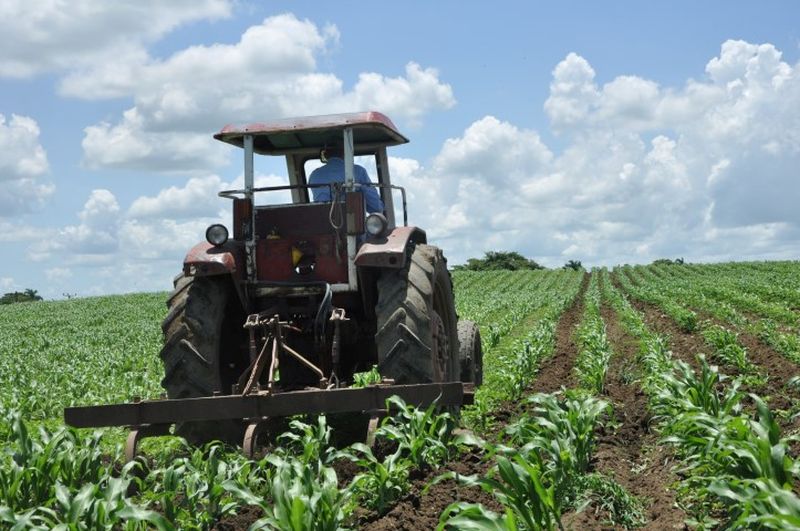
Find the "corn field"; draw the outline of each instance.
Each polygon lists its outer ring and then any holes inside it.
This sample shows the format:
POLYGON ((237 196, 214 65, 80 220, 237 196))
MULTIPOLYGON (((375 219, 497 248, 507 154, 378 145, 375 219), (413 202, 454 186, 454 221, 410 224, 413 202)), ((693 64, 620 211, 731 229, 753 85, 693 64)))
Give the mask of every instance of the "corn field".
POLYGON ((0 520, 2 529, 191 529, 263 529, 286 530, 389 529, 791 529, 800 528, 800 262, 757 262, 698 265, 665 264, 592 270, 453 272, 457 314, 480 325, 484 355, 484 381, 472 404, 459 413, 417 409, 390 398, 391 415, 381 421, 374 444, 337 445, 332 423, 325 416, 292 418, 259 459, 245 459, 238 450, 215 443, 193 448, 174 436, 146 439, 139 459, 126 464, 122 456, 123 429, 75 430, 62 425, 63 407, 127 401, 133 396, 158 397, 163 370, 158 357, 166 293, 13 304, 0 307, 0 520))

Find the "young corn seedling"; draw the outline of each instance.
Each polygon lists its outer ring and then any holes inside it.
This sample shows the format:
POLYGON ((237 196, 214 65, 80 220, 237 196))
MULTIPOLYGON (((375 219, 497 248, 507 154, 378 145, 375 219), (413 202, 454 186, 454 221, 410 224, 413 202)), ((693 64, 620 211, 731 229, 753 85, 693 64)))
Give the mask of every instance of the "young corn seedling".
POLYGON ((353 382, 352 387, 360 388, 379 383, 382 381, 382 377, 376 365, 372 365, 374 366, 368 371, 353 374, 353 382))
POLYGON ((330 464, 335 456, 335 450, 330 443, 332 429, 328 426, 326 415, 318 415, 315 424, 307 424, 298 420, 293 420, 290 424, 290 430, 277 438, 282 445, 275 450, 282 455, 295 455, 300 456, 300 460, 310 466, 315 466, 319 463, 326 465, 330 464))
POLYGON ((11 436, 0 466, 0 504, 8 507, 13 512, 48 504, 55 499, 55 486, 57 482, 69 489, 78 489, 87 483, 100 483, 110 476, 109 466, 103 463, 99 434, 81 439, 75 431, 63 428, 53 433, 41 429, 39 441, 30 436, 26 425, 17 414, 12 421, 11 436))
POLYGON ((716 325, 712 325, 705 328, 702 333, 707 343, 712 346, 715 350, 714 356, 718 358, 727 364, 736 367, 743 373, 750 373, 755 371, 755 367, 751 364, 747 358, 747 352, 745 348, 739 344, 737 334, 721 326, 716 325))
POLYGON ((358 465, 363 471, 353 479, 349 487, 360 504, 375 511, 381 515, 393 506, 394 502, 408 490, 409 485, 408 476, 410 465, 409 461, 400 457, 399 451, 389 455, 384 461, 378 460, 369 447, 361 443, 356 443, 339 453, 338 456, 348 459, 358 465))
POLYGON ((526 416, 508 427, 506 431, 513 443, 525 447, 536 448, 550 455, 550 460, 568 476, 584 472, 588 469, 594 446, 594 432, 603 415, 610 413, 610 405, 607 401, 592 397, 558 399, 556 394, 536 394, 529 397, 528 402, 533 405, 531 416, 526 416))
POLYGON ((578 330, 578 341, 582 348, 577 358, 575 369, 582 387, 596 394, 601 394, 605 386, 605 379, 612 352, 606 335, 605 327, 600 317, 589 318, 578 330))
POLYGON ((272 498, 271 503, 233 480, 224 481, 224 488, 246 504, 260 507, 266 515, 251 525, 250 530, 268 529, 278 531, 335 531, 343 529, 345 520, 349 514, 351 492, 348 488, 340 491, 335 471, 320 462, 311 467, 295 457, 272 454, 265 459, 274 469, 271 488, 272 498))
POLYGON ((393 396, 386 400, 387 409, 398 411, 395 415, 385 418, 375 437, 384 437, 398 444, 398 453, 409 460, 416 468, 436 467, 450 459, 455 453, 459 445, 469 444, 474 445, 480 444, 478 439, 467 433, 456 435, 454 432, 456 424, 451 415, 447 413, 436 413, 437 403, 433 403, 424 411, 408 405, 399 397, 393 396))
POLYGON ((517 523, 524 529, 563 529, 560 521, 561 513, 552 480, 547 477, 547 468, 537 451, 524 455, 512 452, 508 455, 498 455, 496 466, 487 477, 467 476, 460 476, 450 471, 435 480, 454 479, 467 486, 476 486, 495 497, 500 503, 509 509, 504 517, 475 505, 458 502, 450 505, 441 515, 438 529, 489 529, 506 530, 517 529, 517 523))
POLYGON ((104 489, 98 484, 88 483, 75 493, 59 483, 54 486, 56 501, 53 507, 41 507, 13 523, 8 514, 0 510, 0 521, 14 524, 13 529, 47 530, 58 529, 68 530, 91 529, 127 529, 132 531, 150 529, 157 529, 161 531, 171 531, 175 528, 161 515, 156 512, 135 505, 124 496, 129 484, 129 480, 118 478, 109 478, 104 489))
POLYGON ((146 479, 146 483, 151 486, 149 497, 158 502, 162 512, 169 521, 174 522, 181 528, 192 529, 210 529, 223 517, 234 512, 239 504, 225 489, 224 484, 232 480, 238 482, 249 477, 251 464, 238 454, 224 454, 224 447, 216 443, 211 443, 202 448, 193 449, 188 457, 179 458, 169 466, 153 470, 146 479))

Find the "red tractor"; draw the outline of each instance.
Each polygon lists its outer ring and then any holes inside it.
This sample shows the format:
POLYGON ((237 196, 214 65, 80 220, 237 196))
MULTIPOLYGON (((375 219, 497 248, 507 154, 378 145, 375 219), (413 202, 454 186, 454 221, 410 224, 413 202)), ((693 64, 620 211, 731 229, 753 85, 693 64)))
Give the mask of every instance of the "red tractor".
MULTIPOLYGON (((162 383, 170 400, 147 403, 176 406, 173 414, 148 419, 140 413, 113 422, 138 427, 176 423, 176 432, 194 443, 215 438, 239 442, 247 425, 255 428, 262 419, 298 412, 364 411, 376 407, 365 402, 365 394, 345 393, 355 374, 377 366, 386 389, 378 399, 406 387, 408 397, 438 398, 443 405, 463 402, 462 388, 422 385, 460 382, 480 384, 482 372, 479 331, 473 322, 457 320, 451 279, 442 250, 427 243, 425 230, 407 224, 405 189, 391 184, 387 147, 409 142, 386 116, 375 111, 226 126, 214 138, 244 149, 244 189, 219 192, 234 202, 231 231, 218 223, 207 228, 206 241, 189 250, 168 301, 169 312, 163 323, 165 340, 161 355, 166 370, 162 383), (288 178, 287 185, 257 188, 254 182, 254 155, 285 156, 288 178), (309 169, 319 165, 322 150, 337 145, 343 152, 344 174, 339 181, 316 185, 308 183, 309 169), (368 185, 354 182, 355 156, 376 169, 377 181, 368 185), (366 215, 363 186, 375 186, 385 210, 366 215), (196 397, 230 398, 226 412, 212 415, 209 408, 224 408, 219 400, 202 402, 205 414, 200 412, 196 397), (330 201, 313 202, 313 188, 326 187, 330 201), (246 398, 273 399, 253 413, 246 398), (275 406, 277 400, 294 401, 294 409, 275 406), (270 198, 291 196, 291 203, 275 204, 270 198)), ((100 408, 120 406, 102 406, 84 411, 99 425, 100 408)))

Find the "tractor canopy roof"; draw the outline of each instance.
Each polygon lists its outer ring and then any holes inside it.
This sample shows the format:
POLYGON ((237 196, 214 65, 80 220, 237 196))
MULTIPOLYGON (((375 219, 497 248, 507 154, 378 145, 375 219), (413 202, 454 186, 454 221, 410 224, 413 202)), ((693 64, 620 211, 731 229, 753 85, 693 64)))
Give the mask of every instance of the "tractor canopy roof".
POLYGON ((342 131, 346 128, 352 128, 354 145, 357 153, 381 146, 391 146, 407 143, 408 139, 399 132, 391 120, 382 113, 371 111, 364 112, 293 118, 254 123, 243 125, 226 125, 214 138, 243 148, 243 136, 253 135, 254 151, 261 154, 274 155, 303 152, 315 152, 327 146, 342 144, 342 131))

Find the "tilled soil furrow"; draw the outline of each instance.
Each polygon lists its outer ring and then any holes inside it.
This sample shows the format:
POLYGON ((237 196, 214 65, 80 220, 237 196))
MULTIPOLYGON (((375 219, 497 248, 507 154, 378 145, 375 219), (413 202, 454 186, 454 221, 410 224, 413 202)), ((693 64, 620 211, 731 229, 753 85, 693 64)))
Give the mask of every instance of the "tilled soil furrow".
POLYGON ((563 387, 572 388, 577 387, 577 378, 574 371, 575 363, 578 352, 578 347, 574 339, 575 329, 581 322, 584 310, 584 298, 589 282, 589 274, 586 272, 579 292, 569 309, 563 314, 557 326, 556 333, 556 343, 552 356, 543 362, 537 375, 529 390, 533 393, 550 393, 558 391, 563 387))
POLYGON ((615 431, 600 436, 594 459, 594 466, 596 470, 614 478, 632 494, 647 499, 646 509, 647 523, 644 529, 683 529, 686 514, 675 505, 675 492, 669 488, 680 480, 672 471, 672 455, 668 448, 659 444, 658 436, 650 430, 651 417, 647 407, 647 398, 637 380, 640 376, 636 363, 639 342, 621 327, 616 313, 606 305, 602 305, 601 313, 613 351, 606 379, 605 393, 613 405, 615 417, 621 423, 615 431))
POLYGON ((708 354, 711 350, 706 344, 703 338, 698 335, 685 332, 673 319, 663 313, 657 307, 630 296, 612 275, 612 283, 617 290, 628 295, 628 300, 632 306, 644 316, 644 320, 650 330, 668 337, 673 356, 691 365, 696 371, 701 366, 696 358, 697 354, 704 353, 708 354))
POLYGON ((481 504, 485 507, 501 514, 505 510, 492 496, 478 488, 460 486, 456 481, 446 481, 432 486, 423 495, 423 490, 436 476, 449 470, 462 475, 487 475, 490 464, 482 460, 478 453, 467 454, 461 461, 447 463, 442 468, 421 473, 416 470, 412 472, 412 483, 410 491, 390 510, 384 515, 379 517, 365 513, 357 525, 358 529, 377 531, 388 531, 392 530, 413 531, 428 529, 436 529, 441 513, 452 503, 458 501, 481 504))

